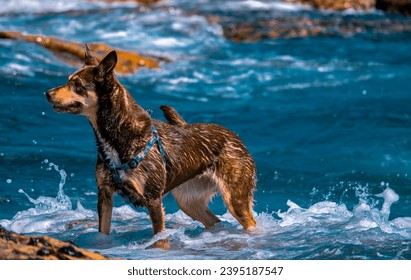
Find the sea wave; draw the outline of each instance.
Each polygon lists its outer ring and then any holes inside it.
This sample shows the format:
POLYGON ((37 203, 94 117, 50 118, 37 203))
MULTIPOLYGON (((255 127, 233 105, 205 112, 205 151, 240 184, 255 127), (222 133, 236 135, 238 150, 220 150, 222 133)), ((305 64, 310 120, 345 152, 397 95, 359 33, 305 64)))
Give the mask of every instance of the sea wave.
POLYGON ((0 4, 2 8, 0 11, 0 15, 3 14, 29 14, 42 13, 40 14, 55 12, 63 12, 77 10, 87 10, 95 8, 113 7, 135 7, 139 5, 133 1, 125 2, 119 2, 112 4, 108 4, 103 1, 91 1, 75 0, 69 1, 37 0, 33 0, 29 1, 23 0, 15 0, 11 1, 5 0, 0 0, 0 4))
POLYGON ((69 235, 80 245, 90 249, 98 250, 107 255, 126 258, 187 258, 248 259, 293 258, 316 258, 320 257, 335 258, 342 257, 347 246, 360 245, 371 250, 370 244, 377 238, 383 238, 390 241, 385 245, 381 245, 378 250, 380 255, 389 255, 393 247, 397 246, 396 258, 402 258, 397 252, 402 251, 411 237, 411 217, 401 217, 389 220, 391 206, 401 198, 392 188, 388 187, 381 193, 374 195, 375 199, 384 200, 380 208, 371 200, 366 200, 363 193, 358 193, 359 203, 350 211, 343 202, 321 201, 314 203, 309 208, 304 208, 289 200, 287 202, 288 209, 283 212, 268 213, 266 212, 254 213, 258 224, 251 232, 245 232, 229 212, 218 216, 222 221, 213 229, 207 230, 199 223, 186 216, 181 210, 166 215, 167 230, 151 237, 151 223, 147 213, 126 205, 114 208, 111 234, 106 236, 97 232, 97 213, 90 209, 85 209, 79 201, 75 210, 72 206, 70 198, 64 194, 63 187, 65 183, 65 171, 52 163, 49 167, 59 172, 61 176, 57 197, 39 197, 35 200, 21 190, 35 207, 20 211, 10 220, 0 220, 0 225, 10 230, 20 233, 37 234, 42 233, 69 235), (173 250, 165 252, 151 247, 156 241, 165 238, 169 238, 173 250), (339 239, 332 240, 334 234, 339 239), (309 242, 311 246, 303 246, 309 242))

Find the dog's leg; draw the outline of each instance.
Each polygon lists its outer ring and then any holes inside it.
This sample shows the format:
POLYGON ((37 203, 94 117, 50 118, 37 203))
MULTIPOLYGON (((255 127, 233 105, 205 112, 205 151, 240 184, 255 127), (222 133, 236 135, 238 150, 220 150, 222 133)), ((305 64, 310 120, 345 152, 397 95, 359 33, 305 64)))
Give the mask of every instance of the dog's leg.
POLYGON ((111 176, 110 172, 105 167, 103 163, 98 162, 96 166, 96 178, 98 189, 98 203, 97 203, 99 222, 99 232, 109 235, 110 231, 113 203, 114 187, 111 186, 111 176))
MULTIPOLYGON (((165 218, 164 211, 161 198, 156 199, 152 200, 149 201, 147 206, 152 224, 153 228, 153 233, 156 234, 160 232, 165 230, 165 218)), ((169 244, 167 239, 163 239, 155 242, 154 245, 155 248, 168 249, 170 248, 169 244)))
POLYGON ((98 194, 98 205, 99 227, 99 232, 109 235, 110 233, 111 220, 112 216, 113 202, 113 194, 105 190, 107 189, 100 188, 98 194))
POLYGON ((176 199, 178 205, 183 212, 193 219, 199 221, 207 228, 211 228, 220 221, 208 208, 208 203, 213 196, 218 192, 218 188, 213 180, 206 176, 198 176, 188 181, 176 188, 172 191, 173 195, 176 199))
POLYGON ((217 163, 215 172, 213 176, 220 189, 224 202, 230 212, 247 231, 255 227, 256 223, 252 213, 253 197, 253 192, 256 184, 254 164, 246 158, 241 159, 225 157, 223 158, 217 163))

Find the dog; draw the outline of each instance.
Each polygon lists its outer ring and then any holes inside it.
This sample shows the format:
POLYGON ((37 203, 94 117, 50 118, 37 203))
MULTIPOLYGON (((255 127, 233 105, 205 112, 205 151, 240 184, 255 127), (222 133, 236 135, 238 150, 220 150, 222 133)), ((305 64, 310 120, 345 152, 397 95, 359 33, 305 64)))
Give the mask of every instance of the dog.
MULTIPOLYGON (((171 106, 161 106, 166 122, 151 118, 148 112, 138 105, 127 90, 119 81, 114 72, 117 61, 117 55, 115 51, 110 52, 99 62, 91 53, 86 44, 84 66, 69 76, 67 84, 46 91, 46 98, 52 104, 55 111, 87 116, 94 132, 97 146, 96 179, 98 190, 98 210, 99 232, 109 235, 111 223, 114 193, 120 194, 136 206, 147 207, 154 234, 165 231, 165 216, 161 199, 171 191, 180 209, 191 218, 200 222, 207 228, 211 228, 220 221, 209 209, 208 203, 216 194, 220 193, 225 204, 231 214, 247 231, 257 226, 252 210, 254 200, 253 196, 256 186, 256 170, 254 160, 239 137, 231 131, 219 125, 203 123, 193 124, 187 123, 171 106)), ((167 239, 157 241, 155 247, 167 249, 169 245, 167 239)))

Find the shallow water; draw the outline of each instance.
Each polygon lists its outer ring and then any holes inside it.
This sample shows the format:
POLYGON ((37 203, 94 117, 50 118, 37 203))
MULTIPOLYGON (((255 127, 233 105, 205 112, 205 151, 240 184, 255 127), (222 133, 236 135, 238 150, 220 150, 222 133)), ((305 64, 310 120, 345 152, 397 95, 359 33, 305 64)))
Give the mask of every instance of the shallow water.
POLYGON ((411 34, 407 32, 380 32, 369 28, 357 34, 336 32, 331 35, 294 39, 264 39, 256 42, 238 43, 223 38, 224 24, 287 16, 301 16, 351 22, 374 21, 377 25, 393 22, 409 23, 410 19, 379 13, 321 13, 297 5, 283 4, 277 1, 227 1, 223 7, 216 1, 165 1, 156 7, 144 9, 133 3, 109 4, 78 1, 31 1, 27 3, 0 0, 0 29, 56 36, 67 40, 83 42, 105 42, 117 47, 172 59, 173 63, 163 63, 160 70, 144 70, 119 78, 142 107, 152 110, 154 118, 161 118, 160 104, 173 105, 188 122, 211 122, 221 124, 236 132, 246 144, 256 161, 258 176, 255 209, 258 225, 254 233, 245 233, 224 207, 219 196, 210 206, 223 222, 212 230, 206 230, 179 211, 171 195, 165 197, 167 231, 152 238, 150 221, 144 208, 134 209, 116 197, 111 236, 97 234, 96 193, 94 170, 96 154, 92 130, 85 118, 54 113, 42 92, 64 83, 75 69, 61 62, 48 51, 31 43, 0 40, 0 191, 0 225, 17 232, 32 234, 47 234, 114 257, 139 259, 411 259, 411 182, 409 175, 411 152, 410 132, 409 83, 411 79, 410 52, 411 34), (149 248, 153 243, 167 235, 173 248, 168 251, 149 248), (210 23, 210 15, 223 16, 226 22, 210 23))

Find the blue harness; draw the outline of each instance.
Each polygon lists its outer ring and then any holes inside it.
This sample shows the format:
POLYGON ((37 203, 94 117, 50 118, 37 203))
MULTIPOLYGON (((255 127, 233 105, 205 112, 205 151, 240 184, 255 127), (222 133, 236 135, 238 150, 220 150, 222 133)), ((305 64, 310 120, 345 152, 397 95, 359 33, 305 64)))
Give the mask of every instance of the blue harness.
MULTIPOLYGON (((143 160, 153 146, 157 143, 160 153, 163 159, 164 164, 166 164, 166 159, 164 149, 160 138, 157 131, 154 126, 151 126, 152 134, 153 136, 151 141, 147 145, 143 151, 141 156, 137 155, 137 156, 126 163, 117 166, 111 163, 109 159, 105 159, 99 151, 99 156, 105 163, 111 172, 113 176, 114 181, 117 187, 124 199, 127 198, 123 194, 124 189, 122 183, 119 173, 120 169, 124 171, 131 169, 135 169, 143 160)), ((129 201, 135 205, 136 205, 136 201, 129 201)))

